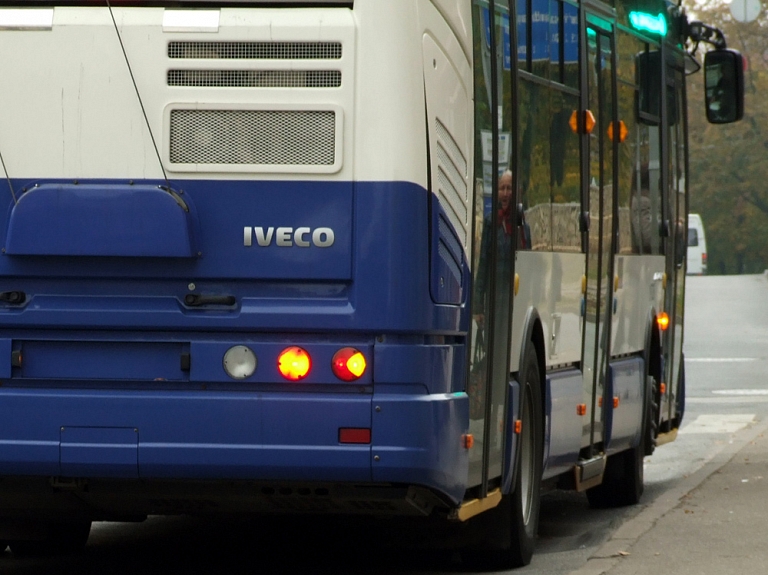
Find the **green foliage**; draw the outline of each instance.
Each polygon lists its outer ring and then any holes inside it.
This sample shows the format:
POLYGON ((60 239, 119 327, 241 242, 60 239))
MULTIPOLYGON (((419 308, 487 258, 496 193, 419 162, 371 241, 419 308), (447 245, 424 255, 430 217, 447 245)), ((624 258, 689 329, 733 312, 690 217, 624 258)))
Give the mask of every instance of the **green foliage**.
MULTIPOLYGON (((724 32, 729 47, 738 50, 747 57, 749 64, 745 74, 745 115, 743 121, 729 125, 711 125, 707 123, 703 103, 703 72, 688 77, 690 168, 690 211, 701 214, 706 232, 710 274, 760 273, 768 268, 768 103, 765 96, 768 91, 768 53, 765 49, 765 39, 768 17, 765 10, 756 22, 740 23, 733 20, 727 5, 710 1, 704 4, 687 5, 690 17, 718 27, 724 32)), ((702 61, 705 48, 702 43, 697 55, 702 61)))

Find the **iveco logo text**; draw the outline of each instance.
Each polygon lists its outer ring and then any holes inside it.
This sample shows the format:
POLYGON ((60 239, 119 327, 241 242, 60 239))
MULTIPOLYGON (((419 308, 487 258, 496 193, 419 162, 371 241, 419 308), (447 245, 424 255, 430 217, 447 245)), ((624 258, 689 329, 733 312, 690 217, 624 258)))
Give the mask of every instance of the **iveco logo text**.
POLYGON ((313 246, 323 248, 331 247, 335 241, 335 235, 332 229, 324 227, 313 229, 306 227, 293 228, 289 227, 266 228, 260 227, 244 227, 244 247, 252 247, 255 238, 257 246, 268 247, 274 242, 279 247, 308 247, 313 246))

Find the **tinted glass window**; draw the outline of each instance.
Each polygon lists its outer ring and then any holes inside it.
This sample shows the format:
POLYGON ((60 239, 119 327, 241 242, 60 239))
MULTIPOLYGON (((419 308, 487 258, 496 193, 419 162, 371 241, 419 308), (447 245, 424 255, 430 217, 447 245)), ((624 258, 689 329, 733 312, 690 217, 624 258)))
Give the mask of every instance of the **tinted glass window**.
POLYGON ((693 247, 698 246, 699 242, 698 241, 698 234, 696 228, 688 228, 688 244, 686 245, 693 247))

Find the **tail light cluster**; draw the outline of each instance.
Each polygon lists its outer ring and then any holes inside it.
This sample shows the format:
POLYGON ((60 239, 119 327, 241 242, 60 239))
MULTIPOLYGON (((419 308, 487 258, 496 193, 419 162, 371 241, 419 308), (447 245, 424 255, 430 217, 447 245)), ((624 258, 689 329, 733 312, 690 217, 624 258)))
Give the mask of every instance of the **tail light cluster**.
MULTIPOLYGON (((308 351, 301 347, 295 346, 289 346, 280 352, 277 359, 277 369, 281 376, 287 380, 295 382, 303 380, 311 373, 313 365, 311 356, 308 351)), ((345 347, 338 350, 334 355, 331 362, 331 368, 334 375, 343 382, 354 382, 364 375, 367 368, 367 361, 365 355, 358 349, 351 347, 345 347)), ((228 349, 223 358, 223 366, 227 374, 233 379, 240 380, 250 377, 255 371, 258 363, 256 355, 248 346, 237 345, 228 349)))

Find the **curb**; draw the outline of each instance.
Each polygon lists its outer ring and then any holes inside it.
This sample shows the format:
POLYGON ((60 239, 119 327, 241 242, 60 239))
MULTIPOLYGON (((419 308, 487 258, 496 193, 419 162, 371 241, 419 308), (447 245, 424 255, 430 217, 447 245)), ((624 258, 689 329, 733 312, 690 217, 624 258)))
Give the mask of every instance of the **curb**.
POLYGON ((733 440, 734 449, 725 454, 722 450, 695 472, 661 495, 633 518, 620 526, 611 536, 587 561, 582 567, 569 573, 569 575, 602 575, 607 573, 622 560, 622 556, 646 533, 654 527, 658 520, 679 505, 683 497, 700 486, 710 476, 731 461, 743 448, 768 429, 768 419, 745 431, 733 440))

